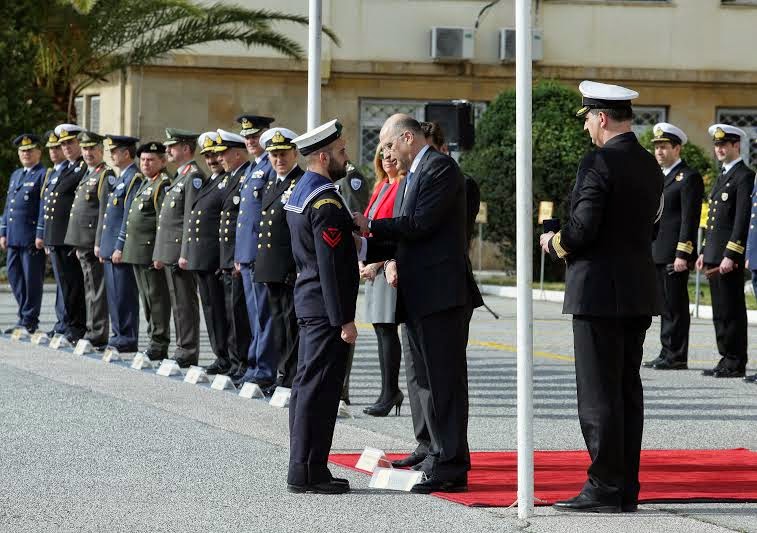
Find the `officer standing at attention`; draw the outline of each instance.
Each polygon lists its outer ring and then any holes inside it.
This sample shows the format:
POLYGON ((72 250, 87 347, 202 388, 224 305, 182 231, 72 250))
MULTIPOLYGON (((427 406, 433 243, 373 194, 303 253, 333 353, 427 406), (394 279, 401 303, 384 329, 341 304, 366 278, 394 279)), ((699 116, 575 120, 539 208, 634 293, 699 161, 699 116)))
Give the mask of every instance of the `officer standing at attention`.
MULTIPOLYGON (((211 347, 216 359, 206 370, 208 374, 226 374, 235 366, 230 359, 228 348, 228 330, 224 300, 224 291, 219 269, 220 262, 217 238, 219 232, 221 208, 225 191, 220 177, 221 173, 212 170, 212 174, 205 179, 198 174, 192 178, 191 186, 194 194, 186 201, 191 213, 185 223, 179 263, 180 268, 190 271, 194 277, 197 285, 211 347)), ((207 132, 199 136, 197 144, 206 159, 217 158, 213 146, 217 132, 207 132), (204 146, 207 140, 210 146, 204 146)))
POLYGON ((124 263, 132 266, 144 313, 147 322, 148 346, 143 353, 152 361, 166 358, 170 337, 170 321, 171 305, 166 277, 164 273, 154 268, 153 257, 158 216, 170 181, 165 169, 165 146, 158 142, 148 142, 138 147, 136 154, 140 161, 140 169, 144 178, 133 195, 125 196, 125 213, 114 252, 111 258, 114 265, 124 263))
POLYGON ((271 351, 266 353, 276 355, 278 361, 264 357, 257 360, 254 381, 264 389, 272 385, 274 376, 276 385, 291 388, 297 368, 298 336, 297 318, 295 314, 293 290, 296 277, 296 268, 292 252, 290 232, 283 207, 304 172, 297 164, 297 150, 292 141, 298 135, 287 128, 268 129, 259 140, 265 147, 275 173, 274 179, 269 180, 263 193, 261 218, 258 236, 258 250, 255 262, 254 283, 262 283, 266 286, 271 317, 271 351))
POLYGON ((194 187, 195 179, 204 180, 204 175, 193 159, 198 134, 178 129, 169 128, 165 131, 167 139, 164 143, 168 156, 168 160, 178 164, 176 175, 167 191, 159 216, 153 258, 155 269, 165 271, 171 300, 176 338, 176 349, 172 357, 183 368, 198 364, 199 354, 199 316, 197 286, 194 276, 179 264, 185 220, 189 218, 194 194, 199 188, 194 187))
POLYGON ((743 161, 740 152, 742 139, 748 142, 744 131, 736 127, 724 124, 714 124, 708 130, 713 139, 715 156, 722 165, 721 172, 711 192, 709 202, 709 215, 703 248, 696 263, 697 270, 704 270, 709 279, 717 346, 721 359, 714 368, 703 371, 703 375, 724 378, 744 377, 747 360, 747 318, 745 297, 743 287, 743 274, 745 266, 745 250, 750 223, 750 206, 755 174, 743 161))
POLYGON ((661 350, 658 358, 644 362, 643 366, 661 370, 687 369, 690 319, 688 285, 689 271, 696 259, 697 234, 700 218, 702 201, 704 194, 704 183, 700 174, 681 160, 681 150, 688 140, 686 134, 676 126, 662 122, 653 127, 655 156, 665 176, 664 187, 664 206, 657 236, 653 244, 653 256, 656 266, 658 291, 662 309, 660 338, 661 350))
MULTIPOLYGON (((40 138, 33 134, 25 133, 15 138, 13 144, 17 149, 22 167, 15 170, 10 177, 4 210, 0 222, 0 248, 7 252, 6 260, 8 281, 19 307, 16 326, 24 328, 31 334, 38 329, 46 259, 44 251, 35 246, 36 227, 40 208, 40 196, 45 175, 45 168, 40 162, 41 157, 40 138)), ((4 333, 12 333, 12 327, 4 333)))
MULTIPOLYGON (((203 150, 206 162, 212 171, 219 174, 221 182, 217 185, 223 192, 218 237, 226 319, 228 327, 228 352, 232 366, 228 374, 237 386, 248 369, 248 357, 251 341, 250 322, 247 311, 242 274, 235 266, 234 261, 238 214, 241 201, 241 186, 245 180, 244 169, 252 168, 249 161, 244 161, 239 171, 232 174, 228 173, 221 162, 220 153, 229 149, 223 145, 223 140, 219 132, 207 132, 213 135, 210 146, 206 138, 203 150)), ((230 159, 227 164, 233 164, 230 159)), ((237 141, 240 137, 235 137, 237 141)))
POLYGON ((108 342, 108 306, 105 287, 103 266, 95 252, 95 243, 101 204, 107 201, 109 179, 115 178, 114 171, 103 162, 103 137, 92 132, 82 131, 77 135, 87 167, 87 174, 77 187, 71 210, 64 244, 74 247, 82 269, 85 288, 85 299, 87 322, 87 338, 97 350, 104 350, 108 342))
POLYGON ((241 126, 240 134, 243 138, 248 154, 254 158, 251 162, 238 170, 241 174, 240 184, 241 190, 234 258, 235 268, 241 272, 252 339, 248 353, 248 368, 244 375, 237 379, 238 384, 260 380, 264 386, 269 379, 275 379, 276 363, 279 359, 279 354, 273 352, 271 341, 271 316, 268 301, 268 293, 264 284, 254 282, 255 262, 258 250, 258 237, 261 220, 262 200, 264 189, 268 182, 277 176, 271 166, 268 153, 260 143, 260 137, 275 119, 269 117, 246 114, 236 117, 241 126), (256 370, 260 361, 261 369, 256 370), (264 379, 260 379, 261 373, 264 379))
POLYGON ((104 267, 106 292, 108 296, 108 307, 111 325, 111 336, 108 344, 122 353, 136 352, 138 348, 139 320, 139 296, 133 269, 131 265, 113 263, 111 258, 117 248, 118 239, 126 211, 126 203, 130 203, 142 183, 143 177, 134 160, 139 139, 134 137, 109 135, 105 142, 109 148, 111 158, 120 176, 110 176, 108 180, 108 195, 105 202, 100 205, 100 217, 96 236, 95 251, 104 267))
MULTIPOLYGON (((36 248, 41 249, 45 249, 46 254, 49 254, 49 248, 45 248, 44 241, 44 236, 46 217, 45 204, 46 190, 52 180, 58 177, 65 166, 66 159, 57 136, 53 130, 46 132, 44 136, 45 145, 48 149, 48 154, 53 166, 47 169, 43 183, 41 195, 42 203, 40 204, 35 243, 36 248)), ((56 322, 52 329, 46 334, 51 338, 56 334, 66 334, 66 320, 64 300, 60 282, 57 270, 53 269, 56 283, 56 295, 55 304, 56 322)))
POLYGON ((586 155, 580 163, 570 202, 570 214, 563 228, 556 234, 549 232, 541 236, 540 245, 554 258, 564 259, 567 263, 564 313, 573 315, 573 325, 579 421, 591 461, 586 482, 577 497, 554 503, 556 510, 579 512, 632 512, 637 509, 639 488, 638 476, 643 424, 643 392, 639 373, 645 336, 653 315, 659 313, 652 245, 655 224, 659 218, 664 177, 655 158, 641 146, 631 128, 632 113, 631 102, 639 93, 619 86, 585 81, 578 87, 583 97, 583 107, 577 112, 597 149, 586 155))
POLYGON ((82 157, 77 135, 83 129, 73 124, 61 124, 54 129, 66 160, 58 176, 51 178, 45 190, 44 204, 45 218, 43 241, 45 246, 49 248, 52 266, 62 291, 67 320, 65 338, 73 345, 85 335, 87 327, 83 276, 81 265, 75 254, 74 248, 64 243, 70 217, 70 213, 77 187, 86 174, 87 166, 82 157))
POLYGON ((336 190, 334 182, 346 174, 347 157, 341 123, 333 120, 293 140, 302 155, 306 157, 308 171, 302 176, 289 196, 285 207, 292 240, 292 248, 298 273, 294 291, 296 314, 298 318, 300 335, 298 363, 289 406, 290 456, 287 480, 289 491, 299 493, 337 494, 349 491, 349 482, 332 477, 327 464, 347 360, 348 347, 356 341, 355 310, 359 281, 356 250, 352 234, 353 223, 350 214, 336 190))

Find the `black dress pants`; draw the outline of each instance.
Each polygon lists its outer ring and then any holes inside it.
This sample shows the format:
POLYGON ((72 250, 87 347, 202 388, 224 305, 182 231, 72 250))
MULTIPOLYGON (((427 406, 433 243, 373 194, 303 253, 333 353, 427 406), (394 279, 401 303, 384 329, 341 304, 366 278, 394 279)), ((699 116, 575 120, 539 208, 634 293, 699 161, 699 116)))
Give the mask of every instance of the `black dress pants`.
POLYGON ((662 347, 660 355, 670 362, 687 362, 688 354, 690 319, 688 285, 689 271, 669 273, 665 264, 658 264, 656 267, 658 292, 662 305, 660 338, 662 347))
POLYGON ((215 272, 205 271, 193 271, 199 294, 202 309, 211 348, 219 363, 226 370, 232 366, 228 355, 228 331, 226 315, 223 283, 220 277, 215 272))
MULTIPOLYGON (((723 358, 719 365, 729 369, 740 370, 745 369, 747 362, 747 317, 744 290, 744 278, 743 269, 738 268, 727 274, 713 276, 709 281, 713 311, 713 320, 716 336, 718 351, 723 358)), ((717 265, 706 265, 708 269, 717 265)))
POLYGON ((284 387, 291 388, 297 370, 298 360, 298 323, 294 308, 294 301, 293 286, 285 283, 266 283, 271 320, 271 343, 280 358, 278 363, 276 383, 284 387))
POLYGON ((247 357, 252 338, 249 323, 243 283, 242 274, 231 269, 224 269, 223 274, 224 298, 227 324, 229 328, 228 333, 228 352, 232 367, 238 372, 245 372, 247 368, 247 357))
POLYGON ((50 258, 61 288, 67 321, 65 325, 66 334, 76 340, 84 337, 87 327, 84 280, 81 265, 76 255, 73 247, 64 245, 51 247, 50 258))
POLYGON ((593 499, 612 505, 637 502, 639 490, 638 472, 643 428, 643 390, 639 373, 646 331, 652 322, 649 316, 624 318, 577 316, 573 316, 573 325, 579 421, 584 439, 592 462, 588 470, 588 480, 581 491, 593 499))

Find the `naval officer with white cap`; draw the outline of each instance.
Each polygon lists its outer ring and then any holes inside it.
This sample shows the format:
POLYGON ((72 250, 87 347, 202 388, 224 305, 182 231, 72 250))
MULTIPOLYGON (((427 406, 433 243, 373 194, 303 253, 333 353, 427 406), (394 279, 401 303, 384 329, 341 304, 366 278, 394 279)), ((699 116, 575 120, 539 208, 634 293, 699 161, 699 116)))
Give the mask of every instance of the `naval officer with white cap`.
POLYGON ((659 216, 664 177, 655 158, 641 146, 631 128, 632 112, 631 102, 639 93, 623 87, 584 80, 578 87, 583 96, 583 105, 577 112, 597 149, 586 155, 580 163, 571 197, 569 217, 558 233, 544 233, 540 239, 542 247, 554 258, 563 259, 567 265, 563 313, 573 315, 573 324, 579 422, 592 461, 585 485, 576 497, 554 504, 557 510, 581 512, 631 512, 637 509, 639 486, 638 475, 643 423, 643 396, 639 372, 645 336, 653 315, 659 314, 655 269, 652 253, 654 228, 659 216))

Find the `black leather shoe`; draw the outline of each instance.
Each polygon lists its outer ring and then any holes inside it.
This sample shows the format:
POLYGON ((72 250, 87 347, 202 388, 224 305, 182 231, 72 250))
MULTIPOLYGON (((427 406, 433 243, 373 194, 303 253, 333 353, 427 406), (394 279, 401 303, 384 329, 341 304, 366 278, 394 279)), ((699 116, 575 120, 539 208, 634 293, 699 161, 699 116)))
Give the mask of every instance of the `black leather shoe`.
POLYGON ((3 330, 3 334, 8 335, 12 334, 14 330, 15 330, 17 326, 12 326, 14 327, 7 328, 3 330))
POLYGON ((757 374, 753 374, 755 375, 747 376, 746 376, 743 378, 745 382, 756 383, 757 383, 757 374))
POLYGON ((329 495, 334 494, 342 494, 350 491, 349 483, 345 483, 337 482, 332 479, 331 481, 313 484, 301 485, 287 484, 287 490, 292 493, 309 493, 329 495))
POLYGON ((416 484, 411 488, 411 492, 418 494, 429 494, 433 492, 447 492, 449 493, 464 492, 468 491, 467 476, 464 476, 455 480, 439 480, 432 478, 416 484))
POLYGON ((148 349, 143 352, 143 353, 146 357, 147 356, 150 361, 158 361, 162 360, 166 358, 166 354, 165 353, 161 353, 153 350, 148 349))
POLYGON ((711 369, 706 369, 702 371, 702 375, 705 376, 711 377, 713 376, 719 371, 723 368, 719 362, 716 366, 711 369))
POLYGON ((638 503, 634 503, 630 502, 626 503, 625 502, 621 505, 621 509, 623 513, 632 513, 637 511, 638 509, 638 503))
POLYGON ((195 360, 191 360, 187 358, 181 357, 173 357, 170 359, 173 359, 177 363, 180 368, 188 368, 191 366, 197 366, 199 361, 195 360))
POLYGON ((595 500, 580 492, 576 497, 566 500, 556 502, 552 505, 555 510, 569 512, 582 512, 605 513, 620 513, 622 509, 620 505, 616 504, 610 504, 595 500))
POLYGON ((210 365, 206 368, 206 372, 208 375, 221 374, 225 374, 229 371, 229 367, 219 363, 220 362, 216 361, 210 365))
POLYGON ((419 464, 426 458, 426 454, 420 454, 413 451, 411 454, 402 459, 396 460, 391 463, 393 467, 397 468, 412 467, 419 464))
POLYGON ((741 378, 745 377, 746 373, 744 369, 739 370, 737 369, 721 368, 714 373, 712 377, 719 378, 741 378))
POLYGON ((652 365, 652 368, 658 370, 684 370, 689 368, 686 362, 679 361, 675 361, 663 360, 662 362, 652 365))
POLYGON ((650 368, 654 367, 657 364, 662 363, 666 359, 661 355, 654 359, 643 362, 642 365, 643 367, 650 368))

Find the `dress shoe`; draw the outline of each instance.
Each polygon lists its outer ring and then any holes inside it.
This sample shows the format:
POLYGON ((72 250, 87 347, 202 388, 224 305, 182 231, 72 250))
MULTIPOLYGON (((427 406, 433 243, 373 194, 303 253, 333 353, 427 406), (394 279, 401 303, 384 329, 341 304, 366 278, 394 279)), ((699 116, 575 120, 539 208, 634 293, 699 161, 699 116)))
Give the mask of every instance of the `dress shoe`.
POLYGON ((208 375, 220 374, 222 375, 228 373, 229 367, 223 364, 217 360, 205 369, 208 375))
POLYGON ((3 334, 8 335, 12 334, 14 330, 15 330, 17 326, 12 326, 14 327, 7 328, 3 330, 3 334))
POLYGON ((393 467, 398 468, 412 467, 421 463, 426 457, 427 454, 416 453, 415 451, 409 455, 402 459, 396 460, 391 463, 393 467))
POLYGON ((162 360, 166 358, 166 354, 151 349, 147 349, 142 352, 143 355, 147 357, 151 361, 158 361, 162 360))
POLYGON ((105 344, 103 344, 93 345, 93 349, 97 352, 104 352, 108 345, 106 342, 105 344))
POLYGON ((732 369, 723 367, 715 372, 712 377, 719 378, 741 378, 745 377, 746 373, 744 369, 738 370, 740 369, 732 369))
POLYGON ((329 495, 332 494, 342 494, 350 491, 349 483, 344 480, 346 483, 335 481, 333 478, 332 480, 320 483, 300 485, 291 484, 287 484, 287 490, 292 493, 309 493, 329 495))
POLYGON ((464 492, 468 490, 467 479, 467 475, 454 480, 440 480, 432 478, 416 484, 411 488, 411 492, 418 494, 429 494, 433 492, 446 492, 451 493, 460 492, 464 492))
POLYGON ((170 359, 175 360, 180 368, 189 368, 190 366, 194 366, 198 365, 198 360, 191 360, 188 358, 179 356, 175 356, 170 359))
POLYGON ((261 387, 262 391, 266 397, 272 397, 276 389, 279 385, 275 383, 265 388, 261 387))
POLYGON ((118 346, 112 345, 110 346, 114 348, 120 353, 134 353, 138 351, 138 346, 134 345, 124 346, 118 346))
POLYGON ((705 376, 710 376, 708 377, 714 376, 716 372, 717 372, 723 368, 723 359, 721 359, 716 366, 711 369, 706 369, 702 371, 702 375, 705 376))
POLYGON ((634 502, 625 502, 621 504, 621 509, 623 513, 632 513, 637 511, 638 509, 638 503, 634 502))
POLYGON ((756 374, 749 376, 745 376, 744 379, 745 382, 757 383, 757 374, 756 374))
POLYGON ((682 361, 671 361, 666 359, 657 364, 652 365, 652 368, 658 370, 683 370, 688 369, 687 363, 682 361))
POLYGON ((620 505, 616 504, 612 504, 595 500, 585 494, 581 493, 571 499, 555 502, 552 507, 557 511, 576 512, 609 513, 618 513, 622 510, 620 505))
POLYGON ((651 368, 658 364, 663 362, 666 359, 661 355, 660 355, 654 359, 642 362, 642 366, 647 368, 651 368))
POLYGON ((404 394, 398 390, 389 400, 381 403, 378 403, 371 407, 363 411, 370 416, 381 417, 386 417, 393 408, 395 409, 395 415, 399 416, 402 404, 404 400, 404 394))

